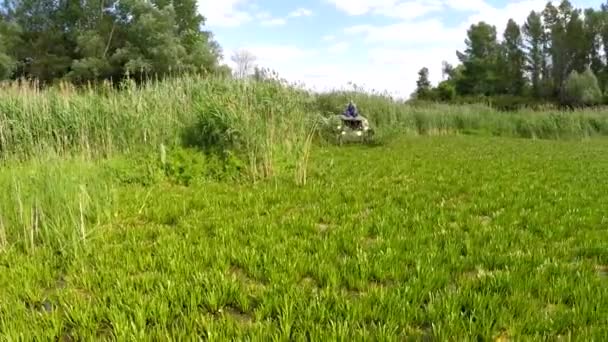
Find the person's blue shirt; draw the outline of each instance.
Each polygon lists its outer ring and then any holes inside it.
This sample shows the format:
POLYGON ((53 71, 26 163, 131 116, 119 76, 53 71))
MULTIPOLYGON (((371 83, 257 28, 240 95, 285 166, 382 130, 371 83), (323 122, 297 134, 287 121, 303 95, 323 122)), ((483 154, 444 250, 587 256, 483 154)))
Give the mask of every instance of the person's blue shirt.
POLYGON ((353 117, 353 118, 357 116, 358 114, 357 109, 354 104, 350 103, 349 104, 344 114, 347 116, 353 117))

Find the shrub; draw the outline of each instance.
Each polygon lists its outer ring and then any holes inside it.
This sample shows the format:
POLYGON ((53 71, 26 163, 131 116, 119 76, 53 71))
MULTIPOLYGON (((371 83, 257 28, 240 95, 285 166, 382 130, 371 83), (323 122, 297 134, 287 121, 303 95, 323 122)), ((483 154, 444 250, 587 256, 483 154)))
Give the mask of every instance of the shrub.
POLYGON ((566 82, 564 90, 566 103, 575 106, 583 106, 596 105, 602 103, 602 93, 597 78, 591 70, 588 67, 583 73, 579 74, 578 72, 574 71, 570 74, 566 82))
POLYGON ((453 100, 456 96, 456 90, 453 84, 445 81, 440 83, 436 89, 436 96, 440 101, 445 102, 449 102, 453 100))

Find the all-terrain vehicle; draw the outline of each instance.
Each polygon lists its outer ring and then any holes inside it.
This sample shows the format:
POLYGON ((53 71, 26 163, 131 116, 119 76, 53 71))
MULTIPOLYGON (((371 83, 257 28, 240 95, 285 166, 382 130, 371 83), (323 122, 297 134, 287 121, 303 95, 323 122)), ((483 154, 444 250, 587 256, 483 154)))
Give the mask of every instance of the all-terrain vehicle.
POLYGON ((336 124, 334 131, 335 136, 338 143, 342 144, 346 142, 369 142, 373 138, 374 132, 367 119, 360 115, 353 117, 342 114, 334 116, 332 122, 336 124))

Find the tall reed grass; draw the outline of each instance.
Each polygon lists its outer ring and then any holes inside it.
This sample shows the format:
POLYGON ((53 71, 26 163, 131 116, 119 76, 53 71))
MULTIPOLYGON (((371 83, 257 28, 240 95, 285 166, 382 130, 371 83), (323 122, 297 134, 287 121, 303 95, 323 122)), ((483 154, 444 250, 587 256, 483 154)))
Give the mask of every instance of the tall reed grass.
POLYGON ((0 251, 9 247, 28 252, 34 251, 38 246, 46 246, 67 254, 73 251, 72 248, 86 242, 87 236, 94 233, 95 228, 109 221, 118 208, 114 181, 103 177, 98 164, 88 163, 78 160, 36 159, 17 166, 6 166, 0 169, 0 188, 2 192, 0 196, 0 251))
POLYGON ((551 107, 541 110, 524 109, 510 112, 499 111, 489 106, 480 104, 455 105, 432 103, 410 105, 381 93, 365 93, 356 90, 317 95, 316 100, 319 111, 326 113, 335 113, 341 111, 345 103, 351 100, 355 101, 365 116, 369 118, 381 134, 443 135, 444 134, 470 134, 524 138, 551 139, 577 139, 601 136, 608 136, 608 108, 601 107, 567 111, 551 107))
MULTIPOLYGON (((185 147, 194 148, 210 158, 191 158, 204 163, 228 162, 228 158, 238 158, 245 166, 245 175, 254 181, 271 178, 283 170, 299 172, 310 150, 309 135, 315 124, 312 98, 308 93, 274 82, 242 82, 191 77, 136 85, 128 82, 117 86, 109 84, 85 88, 75 88, 65 84, 42 90, 32 83, 5 83, 0 90, 0 224, 0 250, 13 247, 30 252, 41 244, 60 250, 86 242, 88 235, 97 227, 108 221, 123 203, 118 204, 113 188, 133 183, 153 184, 160 171, 174 172, 168 164, 175 151, 185 147), (144 161, 137 157, 148 154, 155 156, 144 161)), ((208 166, 196 164, 184 167, 203 168, 208 166)), ((197 169, 185 172, 195 173, 202 170, 197 169)))
POLYGON ((118 89, 110 84, 78 89, 65 84, 41 91, 33 83, 7 83, 0 90, 0 157, 5 160, 27 160, 39 155, 82 155, 92 157, 104 157, 148 148, 157 149, 162 145, 170 147, 183 145, 194 146, 207 150, 224 151, 231 150, 242 154, 247 160, 253 178, 264 178, 273 174, 276 161, 284 158, 297 160, 294 155, 306 141, 306 135, 314 121, 313 97, 307 93, 276 82, 245 82, 190 77, 144 84, 139 86, 129 83, 121 84, 118 89))
POLYGON ((42 90, 32 83, 5 83, 0 88, 0 159, 26 160, 39 155, 51 154, 102 157, 148 147, 156 150, 161 146, 195 145, 206 149, 238 151, 246 156, 252 174, 261 177, 272 175, 276 162, 285 158, 293 163, 297 158, 294 153, 306 144, 307 135, 319 115, 339 114, 350 99, 354 100, 380 133, 393 132, 416 134, 434 134, 471 133, 518 137, 558 139, 608 135, 608 116, 603 108, 566 112, 553 109, 542 111, 524 111, 504 113, 483 105, 409 105, 379 93, 364 93, 358 90, 318 94, 309 93, 294 86, 274 81, 256 82, 202 78, 193 76, 137 85, 128 82, 120 85, 105 84, 93 87, 77 88, 65 84, 42 90))

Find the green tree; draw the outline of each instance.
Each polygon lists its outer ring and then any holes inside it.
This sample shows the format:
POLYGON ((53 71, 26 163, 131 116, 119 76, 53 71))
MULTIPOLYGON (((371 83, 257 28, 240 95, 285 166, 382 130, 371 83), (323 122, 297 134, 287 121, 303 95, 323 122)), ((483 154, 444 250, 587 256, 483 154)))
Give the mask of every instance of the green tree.
MULTIPOLYGON (((521 28, 513 19, 508 22, 500 45, 496 39, 496 31, 494 27, 482 21, 470 27, 467 33, 466 50, 456 52, 461 63, 454 68, 445 62, 442 68, 444 86, 451 85, 455 87, 457 96, 487 96, 502 95, 525 96, 529 85, 531 85, 531 96, 554 101, 568 102, 595 103, 597 93, 594 84, 599 83, 600 90, 608 89, 608 15, 608 3, 601 5, 600 10, 589 8, 584 11, 576 8, 567 0, 561 0, 557 6, 549 1, 542 12, 531 11, 521 28), (590 85, 579 97, 575 96, 578 83, 590 85)), ((439 86, 433 90, 433 96, 439 97, 439 86)))
MULTIPOLYGON (((599 55, 607 56, 608 50, 608 1, 606 4, 602 4, 599 11, 595 12, 594 20, 598 22, 596 28, 598 35, 596 44, 598 45, 597 49, 599 55)), ((596 72, 600 80, 600 85, 601 83, 603 91, 608 91, 608 62, 603 63, 603 67, 600 67, 600 63, 594 63, 595 67, 592 65, 593 70, 596 72), (598 66, 602 71, 597 71, 598 66)))
POLYGON ((496 93, 498 77, 497 67, 499 54, 499 46, 497 39, 496 28, 484 22, 481 22, 477 24, 473 24, 467 32, 467 39, 465 40, 466 48, 464 52, 457 51, 457 55, 464 67, 463 74, 459 79, 457 85, 457 89, 460 94, 467 95, 492 95, 496 93))
POLYGON ((0 16, 0 81, 9 78, 14 73, 16 66, 16 62, 11 53, 18 44, 17 38, 18 38, 19 27, 6 21, 3 17, 0 16))
POLYGON ((5 0, 0 10, 5 20, 16 24, 22 29, 18 35, 23 43, 16 46, 10 53, 17 66, 14 76, 35 78, 47 83, 65 77, 78 82, 110 78, 118 79, 127 74, 138 79, 158 77, 185 72, 208 73, 220 70, 221 49, 210 32, 203 30, 204 18, 197 11, 196 0, 60 0, 50 1, 28 0, 5 0))
POLYGON ((454 68, 451 64, 446 61, 443 61, 442 64, 442 76, 445 81, 446 77, 448 79, 452 78, 454 75, 454 68))
POLYGON ((600 8, 600 13, 598 14, 600 17, 601 22, 600 35, 601 42, 603 46, 604 50, 604 55, 608 57, 608 1, 606 4, 602 4, 600 8))
POLYGON ((563 101, 565 82, 573 70, 583 71, 586 65, 586 60, 585 37, 583 23, 581 16, 581 11, 573 8, 572 4, 567 0, 563 0, 557 8, 550 3, 548 3, 543 14, 544 18, 550 37, 550 45, 549 49, 551 57, 551 65, 553 89, 553 94, 560 97, 563 101))
POLYGON ((513 95, 522 95, 526 84, 526 80, 524 76, 525 64, 525 54, 523 50, 523 40, 520 28, 514 20, 510 19, 507 25, 504 33, 504 37, 502 45, 503 54, 502 58, 504 62, 502 65, 502 79, 503 89, 506 94, 513 95))
POLYGON ((596 105, 602 102, 602 93, 597 79, 593 72, 589 67, 582 73, 578 73, 576 70, 572 71, 565 83, 565 94, 564 98, 567 103, 575 106, 596 105))
POLYGON ((585 52, 587 56, 588 62, 594 74, 599 75, 604 71, 605 64, 601 55, 602 43, 602 38, 601 36, 603 28, 605 24, 604 16, 602 12, 590 8, 585 11, 584 19, 585 47, 585 52))
POLYGON ((591 54, 591 47, 587 30, 585 29, 585 25, 582 13, 580 9, 573 10, 570 11, 570 16, 568 22, 566 23, 565 52, 567 53, 566 72, 570 73, 573 70, 577 70, 579 73, 584 71, 591 62, 590 58, 591 54))
POLYGON ((533 95, 537 98, 541 96, 541 78, 543 74, 543 70, 545 58, 543 51, 544 39, 544 30, 541 17, 537 12, 532 11, 527 18, 526 22, 523 27, 523 33, 525 38, 526 60, 526 70, 529 72, 532 85, 532 89, 533 95))
POLYGON ((418 79, 416 83, 417 85, 416 92, 416 98, 421 100, 430 99, 431 91, 431 83, 429 79, 429 72, 428 68, 424 67, 418 73, 418 79))
POLYGON ((435 91, 439 100, 445 102, 449 102, 455 99, 456 95, 456 90, 454 86, 451 82, 447 81, 442 81, 444 82, 440 82, 435 91))
POLYGON ((550 1, 545 7, 542 17, 545 25, 545 36, 543 49, 545 57, 545 63, 543 67, 543 82, 545 86, 552 88, 546 90, 548 94, 553 97, 557 96, 556 87, 557 82, 559 87, 559 77, 555 76, 560 74, 564 64, 559 51, 563 49, 563 37, 565 29, 562 24, 559 16, 560 14, 558 9, 550 1))
POLYGON ((48 82, 65 74, 69 69, 71 62, 70 54, 74 47, 67 38, 68 28, 62 26, 61 5, 70 4, 66 1, 11 0, 5 2, 4 7, 5 19, 9 22, 14 23, 21 28, 19 38, 22 43, 14 48, 11 54, 17 63, 17 67, 15 76, 19 77, 23 76, 37 79, 43 82, 48 82))
POLYGON ((178 38, 175 12, 172 6, 167 6, 159 8, 148 2, 139 0, 123 1, 119 7, 129 18, 127 22, 120 25, 120 29, 127 39, 110 57, 113 64, 118 66, 125 72, 139 80, 150 77, 161 77, 173 72, 183 72, 186 50, 178 38))
POLYGON ((172 5, 174 9, 177 28, 177 33, 185 49, 186 54, 184 62, 188 67, 190 72, 211 72, 215 70, 219 67, 218 62, 221 57, 221 50, 218 43, 213 40, 212 32, 201 30, 201 28, 205 23, 205 18, 198 13, 197 0, 156 0, 158 6, 161 7, 172 5))

